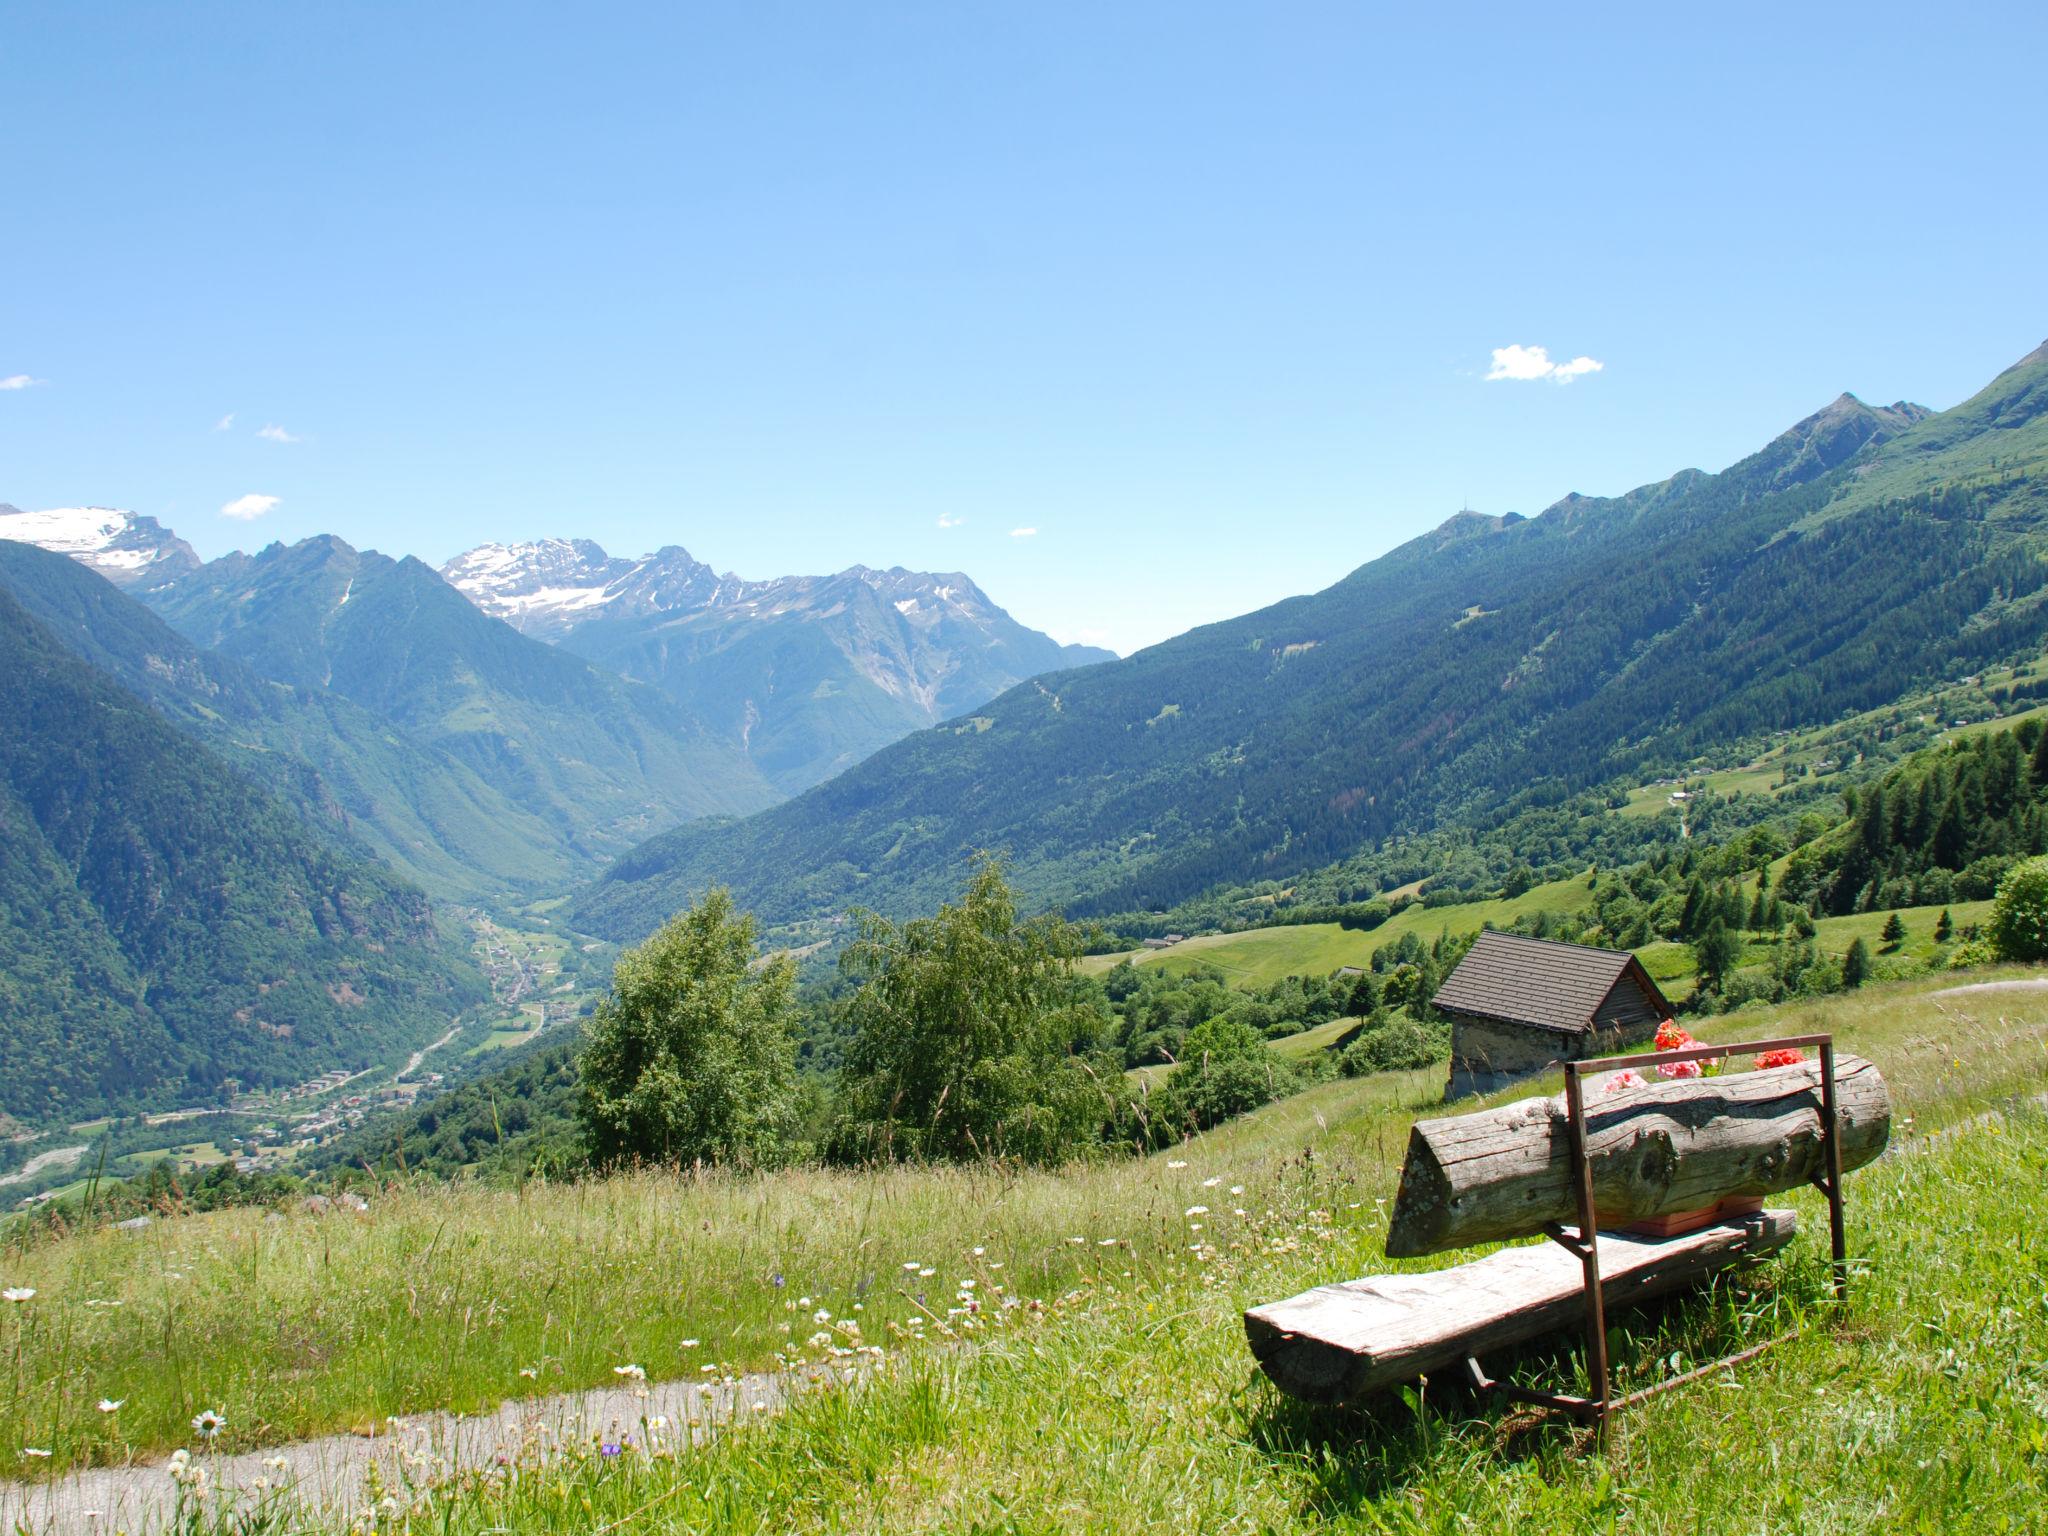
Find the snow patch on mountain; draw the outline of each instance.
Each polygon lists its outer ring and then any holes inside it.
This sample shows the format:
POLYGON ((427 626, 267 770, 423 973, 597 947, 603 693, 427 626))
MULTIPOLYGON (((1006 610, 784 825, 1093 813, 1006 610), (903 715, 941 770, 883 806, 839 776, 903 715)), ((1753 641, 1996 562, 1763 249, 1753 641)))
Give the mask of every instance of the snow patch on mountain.
POLYGON ((0 538, 28 543, 72 557, 124 588, 197 567, 199 562, 192 548, 151 517, 107 507, 67 507, 28 511, 0 503, 0 538))

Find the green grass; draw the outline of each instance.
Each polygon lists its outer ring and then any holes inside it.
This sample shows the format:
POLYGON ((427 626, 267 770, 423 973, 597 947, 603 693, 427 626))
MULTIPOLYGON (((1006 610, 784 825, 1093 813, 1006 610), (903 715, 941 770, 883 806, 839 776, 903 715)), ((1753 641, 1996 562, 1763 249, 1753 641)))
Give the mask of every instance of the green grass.
POLYGON ((1347 930, 1336 924, 1292 925, 1194 937, 1165 950, 1141 950, 1085 958, 1082 970, 1099 975, 1124 959, 1179 975, 1206 965, 1221 969, 1232 983, 1244 987, 1264 986, 1287 976, 1325 975, 1343 965, 1367 966, 1373 951, 1411 932, 1430 942, 1443 932, 1460 935, 1476 931, 1488 922, 1505 927, 1519 917, 1547 910, 1556 914, 1587 910, 1591 903, 1591 879, 1585 876, 1534 887, 1520 897, 1431 909, 1412 906, 1370 931, 1347 930))
POLYGON ((1356 1017, 1339 1017, 1311 1027, 1298 1033, 1272 1040, 1268 1045, 1274 1054, 1290 1061, 1300 1061, 1332 1047, 1346 1032, 1358 1028, 1363 1021, 1356 1017))
MULTIPOLYGON (((632 1361, 656 1377, 766 1366, 807 1353, 811 1306, 860 1323, 864 1338, 914 1362, 912 1287, 943 1317, 963 1279, 983 1295, 1040 1302, 1003 1323, 922 1328, 984 1340, 972 1359, 935 1360, 868 1394, 803 1406, 756 1445, 805 1446, 820 1413, 846 1415, 889 1473, 864 1493, 839 1481, 842 1451, 817 1441, 786 1454, 822 1457, 821 1482, 872 1525, 949 1528, 947 1511, 992 1521, 1003 1489, 1029 1490, 1022 1529, 1054 1528, 1063 1498, 1112 1522, 1169 1527, 1181 1513, 1220 1521, 1229 1500, 1272 1484, 1245 1508, 1301 1520, 1322 1508, 1306 1495, 1326 1473, 1359 1478, 1414 1430, 1345 1431, 1337 1460, 1287 1437, 1319 1432, 1251 1376, 1234 1318, 1242 1304, 1380 1267, 1381 1216, 1414 1113, 1436 1109, 1441 1070, 1324 1084, 1168 1154, 1044 1174, 902 1169, 860 1176, 803 1169, 756 1180, 654 1174, 509 1192, 449 1185, 389 1192, 366 1215, 229 1212, 10 1248, 0 1279, 38 1292, 10 1315, 18 1356, 4 1414, 28 1443, 58 1452, 44 1467, 167 1451, 202 1407, 224 1410, 238 1444, 262 1443, 443 1405, 470 1410, 525 1392, 612 1383, 611 1367, 632 1361), (977 1405, 934 1442, 913 1448, 894 1439, 900 1392, 922 1378, 977 1405), (1080 1448, 1097 1434, 1165 1458, 1145 1472, 1080 1448), (1172 1465, 1197 1467, 1183 1511, 1161 1479, 1172 1465), (100 1396, 128 1399, 115 1433, 91 1407, 100 1396), (1030 1316, 1030 1345, 1012 1336, 1030 1316)), ((1898 1097, 1902 1134, 1918 1135, 2048 1082, 2048 994, 1931 1000, 1944 976, 1784 1010, 1784 1028, 1830 1027, 1883 1065, 1898 1097)), ((2008 1297, 2048 1312, 2010 1267, 2022 1250, 1966 1236, 1950 1263, 1896 1270, 1891 1245, 1938 1229, 1896 1192, 1917 1163, 1860 1175, 1851 1217, 1859 1254, 1878 1268, 1847 1324, 1816 1323, 1814 1347, 1848 1352, 1836 1326, 1876 1332, 1884 1356, 1938 1354, 1916 1311, 1877 1306, 1887 1287, 1956 1284, 1942 1347, 1980 1347, 1970 1263, 1992 1266, 2008 1297)), ((1495 1421, 1477 1408, 1440 1432, 1491 1490, 1478 1509, 1522 1508, 1518 1463, 1491 1461, 1495 1421)), ((1800 1259, 1737 1332, 1775 1331, 1811 1302, 1800 1259)), ((821 1518, 800 1488, 762 1486, 741 1484, 796 1521, 821 1518)), ((544 1528, 564 1515, 498 1511, 514 1529, 544 1528)), ((1994 1215, 2032 1230, 2031 1202, 2006 1199, 1994 1215)), ((1439 1446, 1401 1478, 1449 1476, 1439 1446)), ((1665 1343, 1624 1350, 1640 1381, 1665 1343)), ((1698 1412, 1683 1403, 1637 1416, 1651 1426, 1698 1412)), ((1772 1487, 1791 1488, 1798 1473, 1764 1460, 1772 1487)), ((1943 1219, 1969 1224, 1959 1188, 1943 1219)), ((1719 1387, 1691 1394, 1698 1404, 1725 1403, 1719 1387)))
MULTIPOLYGON (((2038 1193, 2048 1179, 2048 1123, 2025 1102, 2048 1084, 2048 993, 1939 997, 1932 979, 1788 1009, 1785 1029, 1828 1028, 1882 1065, 1895 1092, 1894 1153, 1852 1178, 1847 1218, 1854 1277, 1845 1307, 1828 1299, 1819 1198, 1793 1196, 1805 1229, 1788 1256, 1686 1304, 1613 1315, 1610 1343, 1622 1387, 1640 1386, 1744 1343, 1779 1341, 1757 1361, 1631 1409, 1600 1449, 1568 1427, 1476 1399, 1448 1380, 1337 1412, 1287 1401, 1253 1370, 1238 1323, 1241 1308, 1326 1281, 1393 1267, 1381 1257, 1384 1214, 1409 1117, 1434 1103, 1435 1073, 1327 1084, 1156 1159, 979 1187, 988 1207, 959 1200, 979 1175, 899 1172, 876 1182, 859 1225, 880 1258, 903 1249, 906 1223, 926 1257, 960 1270, 991 1209, 1007 1209, 1006 1271, 981 1270, 1043 1300, 974 1330, 972 1350, 899 1349, 868 1384, 800 1395, 782 1415, 727 1429, 699 1448, 605 1460, 590 1447, 435 1490, 414 1524, 445 1532, 1062 1531, 1444 1532, 1530 1530, 1692 1533, 2039 1530, 2048 1482, 2048 1236, 2038 1219, 2038 1193), (1037 1247, 1065 1227, 1124 1244, 1037 1247)), ((579 1285, 647 1281, 624 1270, 678 1226, 739 1215, 717 1183, 639 1178, 595 1190, 500 1197, 460 1190, 432 1198, 440 1246, 564 1219, 563 1201, 603 1210, 579 1229, 618 1237, 560 1253, 576 1274, 554 1293, 565 1330, 579 1285)), ((284 1256, 340 1238, 335 1266, 362 1333, 394 1329, 393 1350, 494 1352, 490 1326, 461 1330, 441 1259, 352 1278, 381 1247, 379 1210, 348 1240, 343 1225, 292 1222, 284 1256)), ((757 1186, 761 1254, 847 1232, 838 1188, 803 1173, 757 1186)), ((195 1268, 205 1261, 247 1286, 231 1220, 163 1234, 195 1268)), ((653 1321, 623 1299, 596 1359, 623 1353, 654 1368, 653 1321)), ((1575 1384, 1572 1352, 1543 1346, 1493 1363, 1532 1383, 1575 1384)), ((686 1269, 673 1308, 701 1320, 713 1312, 686 1269)), ((33 1379, 54 1361, 33 1312, 25 1355, 33 1379)), ((484 1253, 466 1305, 500 1293, 484 1253)), ((146 1353, 164 1319, 120 1318, 146 1353)), ((103 1262, 123 1251, 93 1237, 71 1246, 103 1262)))

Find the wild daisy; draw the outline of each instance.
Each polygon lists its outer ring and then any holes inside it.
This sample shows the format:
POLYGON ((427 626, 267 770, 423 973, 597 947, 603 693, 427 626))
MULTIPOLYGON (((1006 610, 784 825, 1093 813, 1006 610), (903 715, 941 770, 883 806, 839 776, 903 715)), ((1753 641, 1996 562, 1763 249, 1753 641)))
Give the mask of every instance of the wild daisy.
POLYGON ((9 1287, 0 1291, 0 1300, 10 1304, 22 1304, 32 1299, 37 1293, 34 1287, 9 1287))
POLYGON ((227 1425, 227 1421, 217 1410, 205 1409, 191 1420, 191 1427, 202 1439, 213 1440, 227 1425))
POLYGON ((644 1369, 635 1362, 623 1365, 615 1366, 613 1370, 615 1375, 638 1381, 643 1381, 647 1378, 644 1369))
POLYGON ((118 1411, 125 1403, 125 1399, 118 1400, 107 1398, 101 1398, 97 1404, 97 1410, 102 1414, 112 1414, 118 1411))

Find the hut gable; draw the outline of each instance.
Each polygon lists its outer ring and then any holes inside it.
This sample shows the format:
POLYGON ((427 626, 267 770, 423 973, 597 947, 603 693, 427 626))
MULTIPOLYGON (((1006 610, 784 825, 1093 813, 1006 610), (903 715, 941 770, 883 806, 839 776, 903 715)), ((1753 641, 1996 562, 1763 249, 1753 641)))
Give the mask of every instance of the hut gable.
POLYGON ((1435 1008, 1456 1016, 1568 1034, 1635 1026, 1646 1019, 1652 1025, 1671 1014, 1670 1006, 1634 954, 1486 930, 1432 998, 1435 1008))
POLYGON ((1651 1039, 1659 1022, 1673 1012, 1656 985, 1633 954, 1485 930, 1433 998, 1434 1006, 1452 1019, 1449 1097, 1487 1091, 1549 1067, 1559 1060, 1586 1058, 1651 1039))

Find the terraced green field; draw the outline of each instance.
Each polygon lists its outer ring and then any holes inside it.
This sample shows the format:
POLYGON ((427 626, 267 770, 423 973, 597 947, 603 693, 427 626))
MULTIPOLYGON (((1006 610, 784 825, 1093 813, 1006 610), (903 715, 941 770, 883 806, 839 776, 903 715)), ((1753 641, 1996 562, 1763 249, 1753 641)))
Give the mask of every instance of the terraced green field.
POLYGON ((1477 931, 1488 922, 1505 927, 1522 916, 1544 911, 1560 914, 1587 910, 1591 903, 1591 878, 1585 876, 1532 888, 1520 897, 1433 909, 1412 906, 1371 931, 1347 930, 1335 924, 1294 925, 1191 938, 1166 950, 1138 950, 1086 958, 1081 963, 1084 972, 1100 974, 1124 959, 1179 975, 1204 966, 1215 966, 1239 986, 1262 986, 1289 976, 1325 975, 1344 965, 1366 966, 1375 950, 1411 932, 1428 942, 1445 932, 1460 935, 1477 931))

